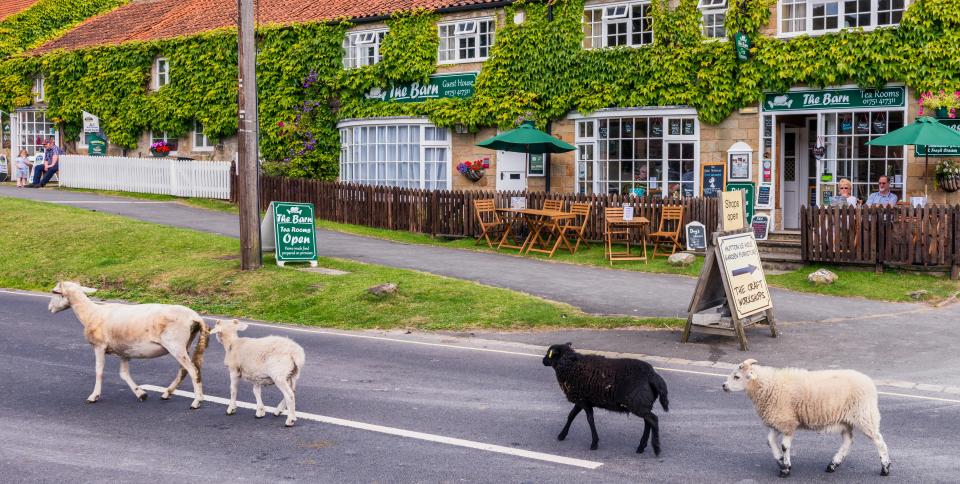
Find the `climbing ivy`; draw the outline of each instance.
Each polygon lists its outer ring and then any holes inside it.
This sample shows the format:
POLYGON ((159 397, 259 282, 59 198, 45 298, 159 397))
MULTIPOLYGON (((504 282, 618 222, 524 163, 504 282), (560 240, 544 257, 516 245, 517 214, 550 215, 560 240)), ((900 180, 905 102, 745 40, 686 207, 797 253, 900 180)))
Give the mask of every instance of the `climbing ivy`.
POLYGON ((126 4, 130 0, 39 0, 28 8, 0 21, 0 59, 43 43, 48 40, 57 37, 85 19, 92 16, 126 4))
MULTIPOLYGON (((920 91, 959 90, 960 79, 960 3, 953 0, 915 0, 898 28, 880 28, 869 32, 849 30, 814 37, 803 35, 786 41, 764 35, 775 0, 732 1, 726 21, 728 37, 742 31, 752 39, 751 60, 738 63, 732 41, 705 41, 701 34, 696 0, 682 0, 671 10, 666 0, 652 0, 654 43, 640 48, 583 49, 582 23, 584 0, 519 0, 505 8, 490 55, 476 81, 474 97, 466 99, 435 99, 420 103, 383 102, 364 96, 371 88, 424 80, 437 69, 437 14, 424 11, 402 12, 386 21, 390 29, 381 46, 382 62, 350 71, 342 68, 342 44, 349 22, 264 27, 259 30, 258 80, 260 95, 261 145, 268 171, 292 176, 331 179, 337 175, 340 145, 336 124, 341 119, 392 116, 425 116, 438 126, 510 127, 520 118, 531 119, 541 127, 574 111, 589 112, 606 107, 688 105, 694 107, 703 123, 719 123, 739 108, 759 102, 764 92, 781 92, 798 85, 817 87, 853 82, 867 89, 898 81, 920 91), (522 25, 511 21, 520 9, 526 14, 522 25)), ((226 29, 192 37, 52 53, 39 57, 19 56, 0 62, 0 109, 30 104, 31 77, 45 73, 50 114, 61 120, 69 137, 79 132, 81 109, 98 114, 111 143, 133 148, 142 132, 153 129, 179 135, 190 129, 194 120, 201 121, 210 137, 220 140, 236 132, 236 31, 226 29), (155 92, 148 90, 152 60, 161 55, 169 59, 172 83, 155 92)))

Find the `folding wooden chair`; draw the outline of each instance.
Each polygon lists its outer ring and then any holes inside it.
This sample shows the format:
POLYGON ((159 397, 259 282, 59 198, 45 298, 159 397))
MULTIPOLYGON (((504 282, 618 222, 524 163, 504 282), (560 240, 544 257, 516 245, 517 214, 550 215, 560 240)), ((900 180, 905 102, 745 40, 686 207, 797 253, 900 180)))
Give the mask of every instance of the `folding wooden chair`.
POLYGON ((485 239, 490 248, 494 248, 490 235, 503 231, 505 223, 498 216, 495 205, 495 200, 491 199, 473 200, 477 219, 482 231, 475 241, 477 246, 485 239))
POLYGON ((653 257, 657 257, 657 252, 661 245, 669 245, 671 249, 670 253, 662 252, 662 255, 671 255, 675 253, 677 249, 683 250, 679 240, 682 228, 684 208, 681 204, 674 206, 663 206, 657 231, 649 234, 649 237, 653 243, 654 247, 653 257))
MULTIPOLYGON (((537 237, 538 240, 531 241, 531 247, 533 247, 534 243, 540 243, 544 246, 548 246, 553 240, 553 234, 560 229, 560 225, 553 219, 541 217, 539 221, 543 224, 541 235, 537 237), (542 234, 546 232, 546 238, 544 241, 542 234)), ((548 200, 544 200, 543 210, 558 211, 562 211, 564 202, 561 200, 546 199, 548 200)))
POLYGON ((616 227, 610 225, 606 222, 611 219, 623 219, 623 213, 624 211, 622 207, 606 207, 604 211, 604 228, 605 250, 605 255, 610 261, 610 265, 614 264, 611 255, 618 254, 613 251, 613 243, 615 239, 626 243, 626 253, 630 253, 630 233, 629 228, 624 226, 616 227))
MULTIPOLYGON (((559 229, 559 237, 565 241, 571 254, 575 254, 578 249, 581 242, 589 249, 589 244, 583 235, 589 222, 592 206, 590 203, 572 203, 570 212, 576 214, 576 218, 565 220, 559 229), (568 232, 576 236, 576 243, 572 248, 565 236, 568 232)), ((554 252, 561 241, 559 239, 554 248, 554 252)))

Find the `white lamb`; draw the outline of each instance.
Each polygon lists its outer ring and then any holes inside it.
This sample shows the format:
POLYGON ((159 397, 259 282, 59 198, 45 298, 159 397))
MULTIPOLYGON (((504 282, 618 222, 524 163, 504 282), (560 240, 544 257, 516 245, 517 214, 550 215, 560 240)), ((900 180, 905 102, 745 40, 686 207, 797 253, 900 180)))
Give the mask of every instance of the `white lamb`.
POLYGON ((297 419, 295 408, 295 393, 298 378, 305 362, 305 354, 303 348, 288 338, 275 336, 269 336, 261 338, 249 338, 239 337, 237 333, 246 329, 248 325, 235 320, 218 320, 212 331, 225 348, 225 365, 229 368, 231 382, 230 391, 230 403, 226 411, 227 415, 234 415, 236 411, 237 384, 240 377, 253 383, 253 391, 257 404, 256 417, 261 418, 266 414, 261 398, 261 386, 275 384, 282 393, 283 398, 276 407, 275 415, 279 416, 286 405, 287 411, 286 427, 293 426, 297 419))
POLYGON ((888 476, 891 464, 887 447, 879 431, 880 418, 877 391, 873 381, 864 374, 851 370, 812 371, 790 368, 760 367, 755 359, 747 359, 731 374, 723 385, 725 391, 746 391, 763 423, 769 428, 768 441, 773 454, 779 465, 781 478, 789 476, 791 467, 790 454, 791 442, 796 430, 801 429, 843 434, 843 442, 825 472, 835 472, 851 448, 854 427, 872 440, 876 446, 881 459, 881 475, 888 476), (780 447, 776 442, 777 432, 783 436, 780 447))

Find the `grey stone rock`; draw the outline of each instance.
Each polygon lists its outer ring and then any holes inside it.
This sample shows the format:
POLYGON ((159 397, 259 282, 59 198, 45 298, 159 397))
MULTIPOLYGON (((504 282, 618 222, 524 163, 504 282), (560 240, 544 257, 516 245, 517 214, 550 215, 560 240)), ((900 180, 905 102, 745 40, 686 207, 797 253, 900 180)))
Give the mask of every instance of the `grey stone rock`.
POLYGON ((808 275, 808 281, 815 284, 820 285, 829 285, 835 282, 838 278, 837 274, 833 273, 833 272, 826 269, 818 269, 818 270, 808 275))
POLYGON ((696 260, 696 256, 690 253, 684 252, 679 252, 671 255, 668 259, 668 264, 673 265, 671 266, 687 267, 693 264, 696 260))
POLYGON ((917 300, 924 300, 928 298, 930 294, 929 291, 921 289, 922 290, 918 290, 910 292, 909 295, 912 299, 917 300))
POLYGON ((372 295, 378 297, 383 297, 397 293, 398 289, 397 285, 392 283, 386 283, 382 284, 368 288, 367 291, 372 295))

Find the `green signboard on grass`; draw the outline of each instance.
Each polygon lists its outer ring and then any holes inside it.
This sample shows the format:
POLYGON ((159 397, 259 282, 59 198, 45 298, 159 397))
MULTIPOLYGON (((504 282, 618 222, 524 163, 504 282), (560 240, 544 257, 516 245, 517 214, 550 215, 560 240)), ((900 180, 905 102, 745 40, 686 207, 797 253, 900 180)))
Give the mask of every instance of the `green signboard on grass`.
POLYGON ((755 207, 755 184, 752 182, 731 182, 726 185, 726 191, 734 191, 738 190, 745 191, 745 202, 746 220, 748 224, 753 218, 755 207))
POLYGON ((313 204, 305 203, 272 202, 272 214, 268 210, 268 215, 272 215, 275 241, 275 253, 278 264, 294 261, 317 261, 317 248, 313 204))

